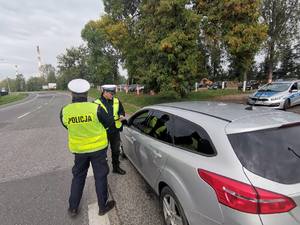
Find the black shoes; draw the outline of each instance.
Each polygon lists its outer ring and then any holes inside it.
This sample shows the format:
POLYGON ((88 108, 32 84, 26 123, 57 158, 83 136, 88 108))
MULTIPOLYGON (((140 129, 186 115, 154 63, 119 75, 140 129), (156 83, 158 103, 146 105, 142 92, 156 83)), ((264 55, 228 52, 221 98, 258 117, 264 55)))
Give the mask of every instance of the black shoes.
POLYGON ((78 214, 78 209, 73 209, 69 208, 68 211, 68 215, 69 213, 70 217, 76 217, 78 214))
POLYGON ((113 167, 113 171, 111 172, 116 173, 121 175, 125 175, 126 173, 126 171, 122 169, 118 166, 117 167, 113 167))
POLYGON ((113 200, 109 201, 108 200, 106 207, 103 209, 99 209, 99 211, 98 215, 102 216, 104 215, 112 209, 113 209, 115 205, 115 201, 113 200))

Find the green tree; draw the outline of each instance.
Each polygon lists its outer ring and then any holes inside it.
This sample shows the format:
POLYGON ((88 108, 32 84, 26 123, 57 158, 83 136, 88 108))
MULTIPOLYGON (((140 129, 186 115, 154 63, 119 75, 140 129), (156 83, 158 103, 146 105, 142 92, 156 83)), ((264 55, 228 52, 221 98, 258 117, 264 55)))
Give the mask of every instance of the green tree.
POLYGON ((273 70, 276 65, 278 61, 279 57, 280 46, 285 44, 285 43, 299 33, 299 23, 300 9, 299 0, 263 0, 261 11, 262 17, 264 21, 268 26, 268 37, 266 43, 266 53, 267 55, 265 61, 267 66, 268 82, 272 82, 273 70))
POLYGON ((19 75, 16 75, 15 85, 16 87, 16 91, 25 91, 26 87, 25 79, 23 75, 21 74, 17 74, 19 75))
POLYGON ((196 0, 196 7, 201 13, 206 22, 205 32, 207 32, 209 37, 213 37, 216 41, 224 43, 226 50, 229 55, 229 59, 237 71, 239 77, 242 77, 243 81, 247 80, 247 74, 251 67, 255 54, 257 53, 266 37, 266 33, 267 29, 265 25, 259 22, 259 11, 261 3, 259 0, 225 0, 221 1, 213 0, 196 0))
POLYGON ((31 77, 27 80, 26 87, 27 85, 27 90, 30 91, 38 91, 42 90, 42 87, 45 83, 45 78, 43 77, 31 77))
POLYGON ((56 74, 55 67, 50 64, 45 64, 41 66, 40 69, 42 75, 45 79, 47 83, 56 83, 56 77, 55 72, 56 74))
POLYGON ((81 33, 82 37, 87 43, 88 48, 90 53, 88 62, 89 68, 91 71, 91 78, 93 82, 97 84, 112 83, 118 83, 119 76, 118 68, 118 64, 119 58, 118 53, 111 43, 107 40, 107 35, 102 24, 106 21, 104 16, 102 20, 95 21, 91 21, 87 23, 81 33))
POLYGON ((143 45, 142 51, 141 64, 145 79, 147 83, 151 84, 160 91, 165 92, 174 92, 178 94, 182 97, 188 93, 192 85, 197 79, 197 77, 201 71, 199 64, 201 60, 201 55, 197 48, 197 44, 199 32, 199 16, 191 9, 186 7, 189 1, 181 0, 169 1, 165 0, 157 1, 149 1, 143 1, 140 10, 140 19, 138 24, 138 28, 143 45))
POLYGON ((69 81, 76 78, 82 78, 91 81, 91 77, 89 67, 88 69, 89 52, 87 48, 83 46, 78 46, 80 47, 73 47, 69 49, 66 49, 66 53, 62 54, 57 57, 58 63, 58 79, 57 77, 58 88, 62 89, 66 89, 69 81))
POLYGON ((286 44, 280 47, 279 50, 279 57, 280 65, 278 71, 274 71, 277 72, 278 76, 277 78, 297 78, 300 76, 299 72, 300 66, 300 46, 299 44, 294 46, 291 45, 291 43, 286 43, 286 44))

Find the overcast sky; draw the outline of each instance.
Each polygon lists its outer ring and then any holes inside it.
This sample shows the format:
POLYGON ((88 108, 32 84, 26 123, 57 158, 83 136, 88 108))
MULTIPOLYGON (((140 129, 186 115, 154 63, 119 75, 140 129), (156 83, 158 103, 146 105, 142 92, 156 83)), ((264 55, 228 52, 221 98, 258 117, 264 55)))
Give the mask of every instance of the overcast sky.
POLYGON ((81 31, 87 22, 98 18, 104 14, 103 4, 101 0, 10 0, 0 0, 0 80, 4 79, 7 75, 11 78, 15 78, 15 71, 14 64, 18 65, 20 71, 26 78, 37 74, 38 63, 36 47, 39 45, 43 64, 51 64, 55 66, 57 61, 56 57, 72 46, 78 46, 82 43, 81 36, 81 31))

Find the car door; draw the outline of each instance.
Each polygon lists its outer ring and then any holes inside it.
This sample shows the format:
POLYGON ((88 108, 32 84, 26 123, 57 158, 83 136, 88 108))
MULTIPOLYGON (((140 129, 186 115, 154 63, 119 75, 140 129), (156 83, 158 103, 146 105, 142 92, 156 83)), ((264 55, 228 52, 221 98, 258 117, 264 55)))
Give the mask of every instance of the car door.
POLYGON ((136 136, 136 150, 137 164, 141 173, 153 189, 161 172, 165 165, 167 158, 167 153, 172 146, 173 141, 172 136, 173 124, 171 116, 163 112, 154 110, 150 115, 148 120, 148 124, 147 129, 144 130, 142 135, 136 136))
POLYGON ((149 110, 144 110, 136 114, 131 118, 129 119, 128 124, 128 125, 124 127, 124 131, 122 133, 122 143, 124 151, 127 156, 136 167, 138 162, 137 160, 136 153, 138 143, 136 142, 136 138, 146 129, 148 117, 149 117, 149 110))
POLYGON ((300 104, 300 82, 297 82, 297 90, 298 90, 296 94, 295 92, 295 105, 296 105, 300 104))
POLYGON ((298 86, 297 82, 294 82, 292 86, 291 86, 289 91, 290 93, 289 99, 290 99, 291 106, 298 104, 299 104, 299 100, 300 98, 299 93, 298 86))

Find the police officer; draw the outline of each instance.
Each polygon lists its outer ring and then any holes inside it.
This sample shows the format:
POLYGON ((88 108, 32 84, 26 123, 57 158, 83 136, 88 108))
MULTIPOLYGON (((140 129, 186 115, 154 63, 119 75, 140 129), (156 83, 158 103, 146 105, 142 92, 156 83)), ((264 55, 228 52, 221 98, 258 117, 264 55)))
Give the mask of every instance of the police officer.
POLYGON ((120 168, 120 163, 119 159, 120 153, 120 131, 122 131, 122 123, 121 121, 125 119, 125 112, 123 107, 122 104, 118 98, 114 97, 114 95, 116 91, 116 85, 103 85, 102 88, 102 93, 100 98, 95 100, 95 103, 99 104, 103 104, 106 108, 108 112, 109 115, 114 117, 114 121, 108 129, 108 138, 112 152, 112 157, 113 173, 116 173, 122 175, 127 174, 125 173, 127 172, 120 168))
POLYGON ((72 93, 72 103, 64 106, 61 112, 61 120, 64 126, 68 131, 68 138, 69 150, 75 155, 74 165, 72 169, 73 177, 71 187, 71 191, 69 199, 69 207, 68 211, 71 217, 77 216, 79 205, 82 195, 88 170, 90 163, 92 164, 94 175, 99 211, 99 215, 103 215, 115 206, 115 201, 108 201, 108 197, 107 176, 109 172, 109 168, 107 162, 107 150, 108 142, 106 128, 113 122, 113 118, 108 116, 107 111, 99 105, 87 101, 87 95, 90 85, 86 80, 80 79, 74 79, 68 83, 68 88, 72 93))

